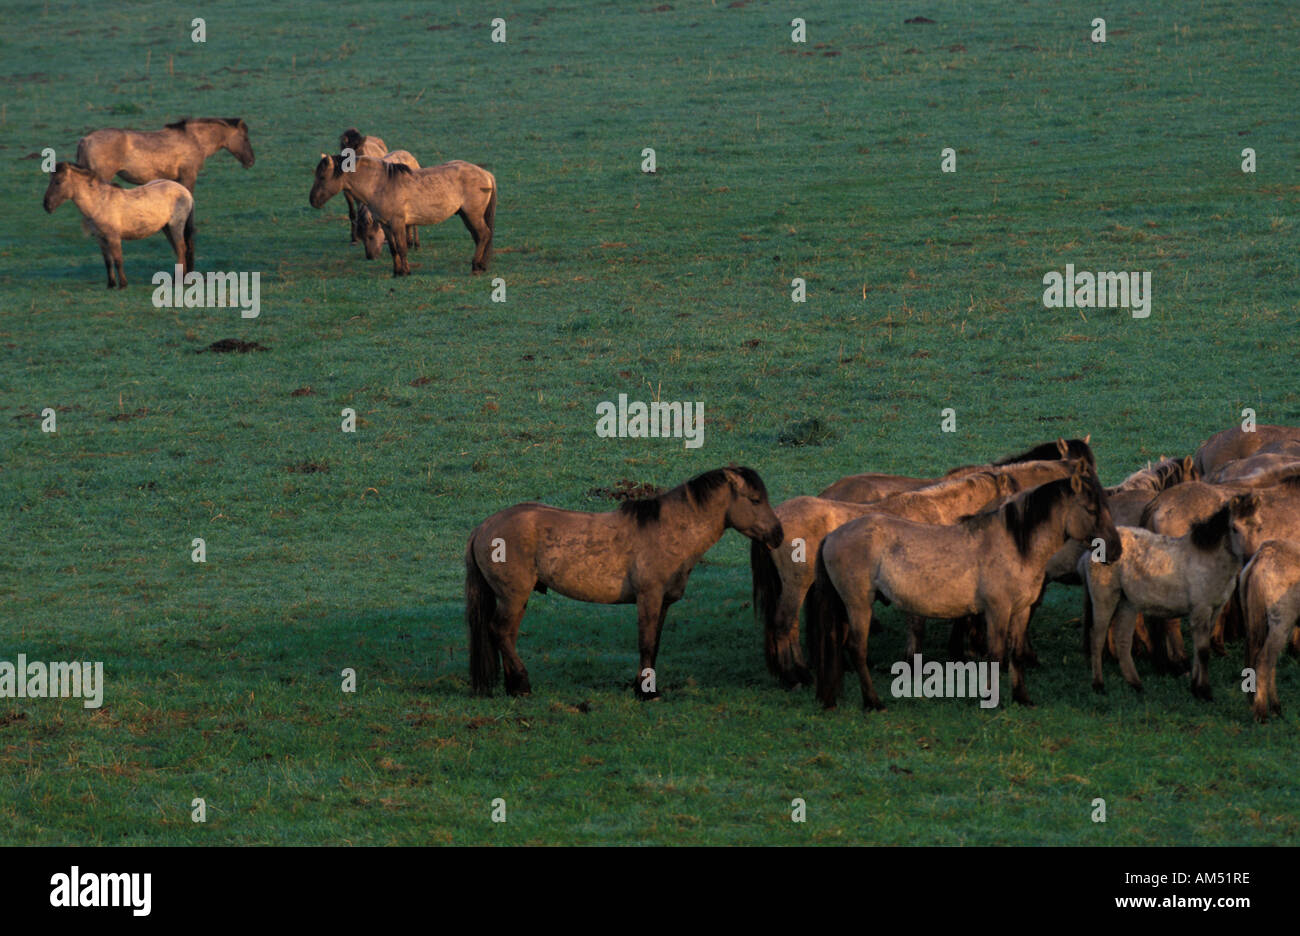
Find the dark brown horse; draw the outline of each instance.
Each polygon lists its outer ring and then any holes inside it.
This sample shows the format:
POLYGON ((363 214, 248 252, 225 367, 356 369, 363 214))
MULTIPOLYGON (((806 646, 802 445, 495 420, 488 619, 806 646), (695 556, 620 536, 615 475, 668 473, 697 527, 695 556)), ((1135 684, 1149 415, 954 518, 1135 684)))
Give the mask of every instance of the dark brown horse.
POLYGON ((121 245, 123 240, 142 239, 162 230, 172 247, 183 275, 192 267, 194 254, 193 199, 189 191, 177 183, 165 180, 157 180, 129 190, 100 181, 87 169, 60 161, 52 174, 44 198, 44 209, 51 213, 66 200, 72 200, 83 216, 83 228, 99 242, 107 272, 109 289, 114 287, 114 266, 120 288, 126 288, 121 245))
POLYGON ((490 172, 467 162, 456 160, 441 165, 414 170, 373 157, 358 156, 353 171, 343 171, 343 157, 322 154, 309 197, 312 207, 319 208, 340 191, 351 191, 384 226, 394 264, 394 276, 410 275, 410 267, 407 258, 407 231, 410 226, 436 225, 453 215, 459 215, 472 236, 476 246, 470 269, 476 274, 486 271, 490 257, 497 200, 496 180, 490 172))
MULTIPOLYGON (((388 154, 387 146, 381 138, 362 134, 354 127, 346 130, 341 134, 339 144, 341 150, 350 149, 358 156, 364 155, 381 158, 388 154)), ((351 243, 355 243, 362 239, 363 231, 358 227, 359 203, 351 192, 344 191, 344 196, 348 209, 351 243)), ((373 258, 367 253, 369 260, 373 258)))
POLYGON ((527 671, 515 648, 519 629, 530 594, 551 589, 576 600, 607 604, 637 604, 640 663, 635 687, 639 698, 657 697, 655 665, 663 624, 669 607, 683 596, 689 574, 702 555, 730 528, 775 547, 782 541, 782 526, 771 508, 763 482, 751 468, 729 467, 706 472, 654 498, 626 502, 612 512, 592 513, 564 510, 536 503, 519 504, 489 517, 471 534, 466 551, 466 614, 469 632, 471 686, 474 694, 489 694, 504 663, 506 691, 512 696, 531 692, 527 671))
POLYGON ((92 132, 79 140, 76 163, 88 169, 102 182, 108 182, 116 175, 134 185, 161 179, 176 181, 193 193, 198 175, 208 157, 223 149, 232 153, 246 169, 255 163, 246 124, 241 118, 188 118, 168 125, 158 131, 137 131, 117 129, 105 129, 92 132))

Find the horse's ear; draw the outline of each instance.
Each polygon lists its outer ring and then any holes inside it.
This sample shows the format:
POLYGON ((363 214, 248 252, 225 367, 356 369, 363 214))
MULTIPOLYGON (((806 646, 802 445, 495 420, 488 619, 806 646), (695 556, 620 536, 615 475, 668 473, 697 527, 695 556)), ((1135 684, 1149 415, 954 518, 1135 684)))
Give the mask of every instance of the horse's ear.
POLYGON ((1184 480, 1189 480, 1193 478, 1194 474, 1194 457, 1188 454, 1183 461, 1183 468, 1184 480))
POLYGON ((1058 438, 1057 443, 1057 447, 1061 457, 1064 458, 1068 457, 1069 451, 1068 445, 1064 438, 1058 438))
POLYGON ((1090 444, 1090 440, 1091 436, 1089 432, 1085 436, 1083 441, 1085 445, 1090 444))

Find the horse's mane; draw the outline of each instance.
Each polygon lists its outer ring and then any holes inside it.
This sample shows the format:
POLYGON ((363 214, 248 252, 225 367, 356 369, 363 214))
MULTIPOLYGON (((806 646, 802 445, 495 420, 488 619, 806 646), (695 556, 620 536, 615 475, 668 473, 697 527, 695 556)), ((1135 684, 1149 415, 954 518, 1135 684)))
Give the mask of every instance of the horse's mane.
MULTIPOLYGON (((958 521, 974 528, 985 526, 996 516, 1000 516, 1007 531, 1012 537, 1021 555, 1027 557, 1032 538, 1037 529, 1051 517, 1057 505, 1071 495, 1071 478, 1063 478, 1040 485, 1025 492, 1002 504, 963 518, 958 521)), ((1102 488, 1092 473, 1083 478, 1086 489, 1096 503, 1104 496, 1102 488)))
MULTIPOLYGON (((993 462, 993 466, 1001 466, 1034 460, 1061 460, 1062 456, 1056 442, 1045 442, 1017 455, 1006 456, 993 462)), ((1095 457, 1088 443, 1081 439, 1069 439, 1067 443, 1067 452, 1064 458, 1085 458, 1089 464, 1095 468, 1095 457)))
POLYGON ((1215 513, 1199 521, 1192 524, 1190 531, 1191 542, 1198 550, 1207 551, 1216 548, 1230 531, 1231 508, 1231 501, 1224 503, 1215 513))
POLYGON ((240 128, 245 122, 240 118, 194 118, 186 117, 178 121, 165 124, 165 128, 182 130, 186 129, 187 124, 196 123, 219 123, 224 124, 233 128, 240 128))
POLYGON ((639 527, 658 521, 663 504, 670 500, 685 500, 698 507, 707 501, 712 493, 728 484, 727 472, 731 471, 740 476, 749 487, 767 497, 766 489, 759 475, 749 467, 733 466, 727 469, 719 468, 702 473, 678 486, 653 497, 624 501, 619 508, 620 512, 635 519, 639 527))
POLYGON ((1163 459, 1153 466, 1134 472, 1108 492, 1139 490, 1148 490, 1154 493, 1159 493, 1184 481, 1190 479, 1185 471, 1184 459, 1163 459))
POLYGON ((409 175, 413 173, 409 166, 400 163, 390 162, 385 162, 384 165, 386 168, 388 178, 391 179, 399 175, 409 175))

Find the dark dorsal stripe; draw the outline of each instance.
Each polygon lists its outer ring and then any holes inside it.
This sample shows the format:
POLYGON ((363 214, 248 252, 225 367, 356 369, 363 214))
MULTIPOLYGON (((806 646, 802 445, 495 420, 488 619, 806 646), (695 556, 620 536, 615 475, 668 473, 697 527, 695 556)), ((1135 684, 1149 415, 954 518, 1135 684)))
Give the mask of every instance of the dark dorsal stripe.
MULTIPOLYGON (((1035 460, 1061 460, 1062 456, 1056 442, 1045 442, 1017 455, 1007 456, 992 462, 996 466, 1000 466, 1035 460)), ((1089 464, 1095 467, 1095 457, 1089 445, 1081 439, 1069 439, 1067 443, 1067 458, 1085 458, 1089 464)))
POLYGON ((383 163, 387 170, 387 177, 391 179, 399 175, 411 175, 412 171, 410 167, 404 164, 393 162, 387 162, 383 163))

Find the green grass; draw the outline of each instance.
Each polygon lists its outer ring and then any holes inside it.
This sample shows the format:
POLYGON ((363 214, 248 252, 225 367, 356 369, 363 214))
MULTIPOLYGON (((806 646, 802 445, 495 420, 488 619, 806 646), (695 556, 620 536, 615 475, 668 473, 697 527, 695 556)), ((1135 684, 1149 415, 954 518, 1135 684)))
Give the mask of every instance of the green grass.
MULTIPOLYGON (((522 499, 605 510, 587 491, 625 479, 669 485, 732 460, 758 469, 777 502, 864 469, 927 475, 1057 437, 1090 434, 1108 484, 1159 454, 1184 454, 1253 407, 1262 423, 1300 422, 1293 349, 1297 304, 1295 5, 1284 3, 943 4, 939 6, 674 2, 510 5, 505 46, 471 5, 282 6, 270 17, 231 3, 205 3, 208 43, 189 42, 189 14, 169 4, 111 4, 88 21, 76 3, 0 4, 9 29, 0 38, 0 182, 12 198, 0 228, 0 503, 8 528, 0 558, 0 658, 104 660, 108 687, 98 712, 70 700, 0 700, 0 841, 7 843, 1292 843, 1298 840, 1295 719, 1254 726, 1237 685, 1241 647, 1212 663, 1213 704, 1195 702, 1183 681, 1148 673, 1146 696, 1132 696, 1108 663, 1109 696, 1094 696, 1078 645, 1079 592, 1054 587, 1033 623, 1043 667, 1028 677, 1038 708, 981 711, 972 700, 892 700, 888 712, 864 717, 852 702, 823 715, 807 692, 783 693, 765 671, 749 598, 747 543, 731 533, 708 555, 670 615, 659 661, 663 703, 638 705, 625 687, 636 668, 634 610, 535 596, 519 644, 536 689, 530 700, 468 698, 462 600, 463 544, 481 518, 522 499), (152 308, 149 276, 172 263, 161 236, 124 246, 129 290, 105 291, 101 259, 70 204, 44 215, 39 150, 71 158, 78 137, 99 126, 155 127, 184 115, 245 117, 258 161, 246 172, 224 152, 210 160, 197 185, 200 267, 262 271, 262 314, 152 308), (308 207, 313 163, 353 124, 431 164, 456 157, 487 165, 499 180, 497 251, 490 277, 469 276, 470 238, 456 220, 425 230, 408 279, 347 245, 343 200, 308 207), (705 401, 706 444, 596 438, 595 405, 618 396, 705 401), (1042 308, 1042 276, 1069 263, 1080 269, 1153 271, 1153 314, 1042 308), (243 356, 194 352, 232 336, 268 347, 243 356), (791 16, 808 18, 808 44, 790 43, 791 16), (1087 41, 1093 16, 1107 16, 1108 43, 1087 41), (940 149, 958 151, 958 173, 939 173, 940 149), (490 302, 491 276, 506 278, 508 303, 490 302), (1243 146, 1258 150, 1258 173, 1239 171, 1243 146), (58 434, 40 432, 42 408, 58 410, 58 434), (355 436, 338 431, 343 407, 359 414, 355 436), (339 692, 342 668, 358 671, 357 694, 339 692), (645 146, 656 148, 657 175, 638 171, 645 146), (790 302, 791 278, 807 279, 807 303, 790 302), (192 538, 206 538, 207 564, 189 561, 192 538), (958 432, 939 432, 942 408, 957 410, 958 432), (208 822, 190 822, 192 798, 206 798, 208 822), (792 798, 807 800, 808 822, 790 822, 792 798), (495 797, 506 798, 508 823, 489 821, 495 797), (1108 822, 1090 821, 1094 797, 1106 798, 1108 822)), ((879 680, 902 651, 902 621, 891 608, 871 646, 879 680)), ((1278 672, 1284 707, 1300 706, 1300 669, 1288 658, 1278 672)))

